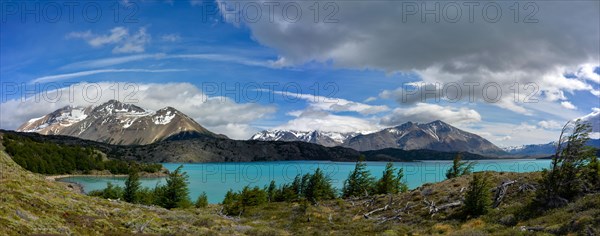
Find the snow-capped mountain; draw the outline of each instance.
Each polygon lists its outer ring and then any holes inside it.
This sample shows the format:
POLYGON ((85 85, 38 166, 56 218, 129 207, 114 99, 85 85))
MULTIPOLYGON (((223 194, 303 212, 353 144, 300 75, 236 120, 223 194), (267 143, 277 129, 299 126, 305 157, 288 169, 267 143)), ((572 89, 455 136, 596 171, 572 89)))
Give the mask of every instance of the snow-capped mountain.
MULTIPOLYGON (((532 144, 516 146, 505 147, 501 148, 508 153, 512 155, 526 156, 537 157, 545 157, 555 154, 557 142, 551 142, 544 144, 532 144)), ((591 139, 586 142, 586 145, 599 149, 600 147, 600 139, 591 139)))
POLYGON ((496 155, 505 154, 504 151, 489 141, 475 134, 464 131, 441 121, 437 120, 426 124, 421 124, 410 122, 394 127, 384 129, 378 132, 365 135, 359 135, 349 139, 342 145, 361 151, 374 150, 386 148, 397 148, 405 150, 426 149, 437 151, 452 152, 460 151, 461 152, 467 152, 479 154, 494 154, 496 155))
POLYGON ((212 133, 186 115, 172 107, 168 107, 155 111, 147 110, 131 104, 126 104, 115 100, 111 100, 98 106, 80 107, 64 107, 42 117, 32 119, 19 127, 16 131, 27 132, 34 132, 52 135, 65 135, 114 144, 147 144, 162 140, 168 137, 184 133, 192 133, 209 137, 227 138, 222 135, 212 133))
POLYGON ((41 134, 48 135, 58 134, 62 130, 87 118, 93 108, 91 107, 80 107, 66 106, 44 116, 38 118, 34 118, 23 124, 16 131, 29 132, 36 132, 41 134))
POLYGON ((268 141, 299 141, 318 144, 329 147, 341 145, 344 141, 350 138, 360 134, 356 132, 346 133, 335 132, 317 131, 306 131, 284 130, 266 130, 255 134, 250 138, 251 140, 268 141))
POLYGON ((397 148, 405 150, 426 149, 438 151, 453 152, 457 151, 474 153, 479 154, 491 154, 495 155, 504 154, 504 151, 485 139, 475 134, 464 131, 439 120, 423 124, 408 122, 398 126, 384 129, 374 133, 363 135, 358 135, 347 140, 342 146, 349 147, 360 151, 375 150, 386 148, 397 148))
POLYGON ((312 131, 274 130, 262 131, 252 136, 250 140, 275 141, 300 141, 320 144, 324 146, 340 146, 352 148, 359 151, 375 150, 387 148, 397 148, 406 150, 427 149, 438 151, 461 151, 482 154, 504 154, 504 151, 485 139, 477 135, 464 131, 438 120, 427 124, 421 124, 409 122, 398 126, 384 129, 376 132, 366 133, 340 133, 334 132, 312 131))
POLYGON ((514 155, 538 156, 548 156, 554 154, 556 147, 556 142, 549 142, 551 143, 541 144, 532 144, 513 146, 506 147, 502 147, 503 150, 509 154, 514 155))

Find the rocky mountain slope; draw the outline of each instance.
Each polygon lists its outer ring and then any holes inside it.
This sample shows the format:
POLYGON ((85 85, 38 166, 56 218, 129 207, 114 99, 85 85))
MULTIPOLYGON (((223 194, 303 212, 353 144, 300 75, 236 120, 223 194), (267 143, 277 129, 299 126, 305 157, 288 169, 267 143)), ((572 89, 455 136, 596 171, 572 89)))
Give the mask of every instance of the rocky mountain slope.
MULTIPOLYGON (((7 133, 21 136, 39 142, 50 142, 59 144, 74 145, 85 147, 91 147, 106 153, 108 157, 120 159, 155 163, 160 162, 240 162, 263 161, 308 160, 341 161, 356 161, 361 154, 366 156, 366 160, 373 161, 401 161, 424 160, 450 160, 456 156, 457 152, 443 152, 428 150, 414 150, 386 149, 364 152, 360 152, 353 149, 341 147, 326 147, 315 144, 302 142, 264 141, 249 140, 249 141, 225 139, 217 139, 206 137, 193 137, 182 139, 171 137, 155 143, 144 145, 116 145, 86 140, 68 136, 56 135, 42 135, 35 133, 23 133, 0 130, 0 134, 7 133)), ((494 158, 469 153, 463 153, 463 159, 483 159, 494 158)))
POLYGON ((423 124, 408 122, 398 126, 384 129, 374 133, 363 135, 358 135, 345 141, 342 146, 352 148, 360 151, 384 149, 385 148, 397 148, 407 150, 427 149, 431 150, 447 152, 467 152, 480 154, 493 155, 503 154, 504 151, 485 139, 475 134, 461 130, 440 120, 429 123, 423 124))
POLYGON ((226 138, 226 136, 213 133, 206 129, 186 115, 172 107, 167 107, 154 112, 131 104, 126 104, 115 100, 111 100, 98 106, 78 107, 66 106, 42 117, 32 119, 20 126, 16 131, 27 132, 34 132, 49 135, 65 135, 114 144, 128 145, 133 144, 147 144, 162 140, 168 137, 182 133, 191 133, 201 136, 216 138, 226 138))
POLYGON ((360 134, 355 132, 346 133, 336 132, 312 131, 279 130, 267 130, 254 134, 249 140, 270 141, 299 141, 318 144, 329 147, 341 145, 346 140, 360 134))
POLYGON ((377 132, 364 134, 358 133, 345 133, 314 131, 270 130, 260 132, 252 136, 250 140, 275 141, 297 141, 314 143, 330 147, 335 146, 339 146, 351 148, 360 151, 378 150, 388 148, 393 148, 407 150, 429 149, 430 150, 446 152, 468 152, 489 155, 495 155, 504 154, 504 151, 485 139, 477 135, 464 131, 438 120, 427 124, 421 124, 409 122, 398 126, 384 129, 377 132))

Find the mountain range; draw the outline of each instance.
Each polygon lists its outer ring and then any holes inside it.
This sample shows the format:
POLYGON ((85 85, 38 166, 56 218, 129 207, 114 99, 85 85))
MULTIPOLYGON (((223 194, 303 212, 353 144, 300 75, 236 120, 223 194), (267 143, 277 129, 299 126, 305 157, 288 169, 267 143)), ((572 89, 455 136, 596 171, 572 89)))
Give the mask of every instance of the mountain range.
MULTIPOLYGON (((218 161, 229 155, 241 155, 240 160, 267 160, 281 158, 293 160, 303 159, 300 155, 308 155, 320 160, 326 151, 329 155, 330 150, 324 151, 314 146, 301 144, 308 143, 319 146, 352 149, 358 152, 341 151, 344 155, 353 156, 359 152, 368 156, 381 159, 402 157, 407 158, 415 153, 408 154, 393 150, 411 151, 416 150, 428 150, 438 152, 460 152, 488 156, 514 156, 545 157, 554 153, 554 143, 534 144, 515 147, 500 148, 489 141, 475 134, 467 132, 439 120, 428 123, 419 123, 407 122, 401 125, 369 133, 348 133, 319 131, 267 130, 254 134, 249 141, 230 140, 224 135, 211 132, 188 116, 174 108, 167 107, 154 111, 142 108, 132 104, 127 104, 113 100, 96 106, 66 106, 44 116, 27 121, 16 130, 20 132, 31 132, 47 135, 62 135, 116 145, 151 145, 153 149, 166 151, 156 156, 155 161, 166 161, 163 156, 172 161, 171 156, 176 153, 181 156, 177 161, 190 161, 205 160, 218 161), (193 147, 180 148, 181 152, 175 147, 161 148, 154 144, 159 142, 163 145, 197 145, 193 147), (268 154, 267 150, 284 157, 278 157, 268 154), (322 154, 306 154, 316 150, 322 154), (292 155, 285 155, 284 152, 292 152, 292 155), (285 144, 290 142, 295 144, 285 144)), ((591 140, 590 145, 600 148, 600 140, 591 140)), ((597 120, 597 116, 588 119, 597 120)), ((333 159, 345 159, 341 156, 333 159)), ((474 155, 473 159, 482 158, 474 155)), ((145 155, 153 153, 144 151, 145 155)))
POLYGON ((328 147, 336 146, 340 146, 347 140, 360 134, 356 132, 345 133, 341 132, 330 132, 314 130, 310 131, 282 130, 265 130, 260 132, 253 135, 249 140, 270 141, 299 141, 318 144, 328 147))
POLYGON ((378 150, 388 148, 396 148, 404 150, 415 150, 424 149, 447 152, 466 152, 489 155, 495 155, 504 154, 504 151, 487 140, 475 134, 464 131, 442 121, 438 120, 432 122, 423 124, 408 122, 398 126, 384 129, 376 132, 366 134, 354 133, 343 133, 312 131, 275 130, 267 131, 263 131, 254 135, 251 139, 255 140, 270 141, 301 141, 315 143, 327 146, 339 146, 351 148, 360 151, 378 150))
MULTIPOLYGON (((535 157, 545 157, 555 154, 557 142, 550 142, 545 144, 532 144, 517 146, 511 146, 502 149, 510 155, 522 156, 535 157)), ((586 145, 599 149, 600 149, 600 139, 591 139, 587 141, 586 145)))
POLYGON ((227 138, 226 136, 214 133, 206 129, 186 115, 172 107, 166 107, 156 111, 149 110, 130 104, 126 104, 115 100, 111 100, 98 106, 77 107, 67 106, 41 117, 32 119, 20 126, 16 131, 25 132, 34 132, 47 135, 64 135, 113 144, 129 145, 136 144, 150 144, 174 135, 185 133, 216 138, 227 138))

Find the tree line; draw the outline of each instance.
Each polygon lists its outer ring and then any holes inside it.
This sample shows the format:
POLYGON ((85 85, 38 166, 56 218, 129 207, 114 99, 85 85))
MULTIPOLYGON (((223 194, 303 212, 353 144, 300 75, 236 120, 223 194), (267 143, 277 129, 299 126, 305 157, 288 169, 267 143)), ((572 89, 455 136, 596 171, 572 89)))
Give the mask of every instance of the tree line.
POLYGON ((149 164, 105 158, 102 153, 90 147, 84 147, 76 145, 63 145, 50 142, 41 142, 35 141, 29 138, 11 134, 4 134, 3 139, 3 143, 5 150, 13 159, 17 164, 30 171, 43 174, 70 174, 79 173, 88 174, 92 171, 102 171, 107 170, 114 174, 128 174, 133 167, 145 172, 152 173, 160 171, 163 165, 157 164, 149 164))
MULTIPOLYGON (((260 187, 256 186, 252 187, 248 186, 237 192, 229 189, 222 202, 224 212, 229 215, 238 215, 243 213, 247 207, 257 206, 272 202, 308 202, 314 204, 324 200, 329 200, 341 197, 343 198, 360 197, 365 195, 382 194, 392 194, 407 191, 408 187, 402 180, 403 176, 403 169, 396 169, 392 163, 388 163, 380 179, 374 179, 366 168, 364 161, 360 160, 356 165, 354 170, 345 182, 341 194, 332 186, 331 179, 324 174, 319 167, 312 173, 307 173, 303 175, 297 175, 291 183, 278 186, 274 180, 268 186, 260 187)), ((105 189, 90 192, 89 195, 112 199, 121 199, 128 202, 149 205, 155 205, 170 209, 174 208, 203 207, 208 205, 207 195, 203 192, 194 203, 189 199, 188 176, 186 172, 182 172, 182 165, 167 176, 166 185, 158 185, 153 189, 141 187, 139 173, 134 169, 130 172, 123 188, 109 183, 105 189)))

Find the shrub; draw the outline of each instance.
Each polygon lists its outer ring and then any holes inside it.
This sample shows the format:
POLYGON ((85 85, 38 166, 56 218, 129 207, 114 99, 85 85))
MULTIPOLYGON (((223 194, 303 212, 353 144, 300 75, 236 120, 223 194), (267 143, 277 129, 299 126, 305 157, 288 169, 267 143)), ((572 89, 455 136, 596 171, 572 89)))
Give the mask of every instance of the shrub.
POLYGON ((208 201, 207 196, 205 192, 202 192, 198 197, 195 203, 195 207, 198 208, 204 208, 208 206, 208 201))

